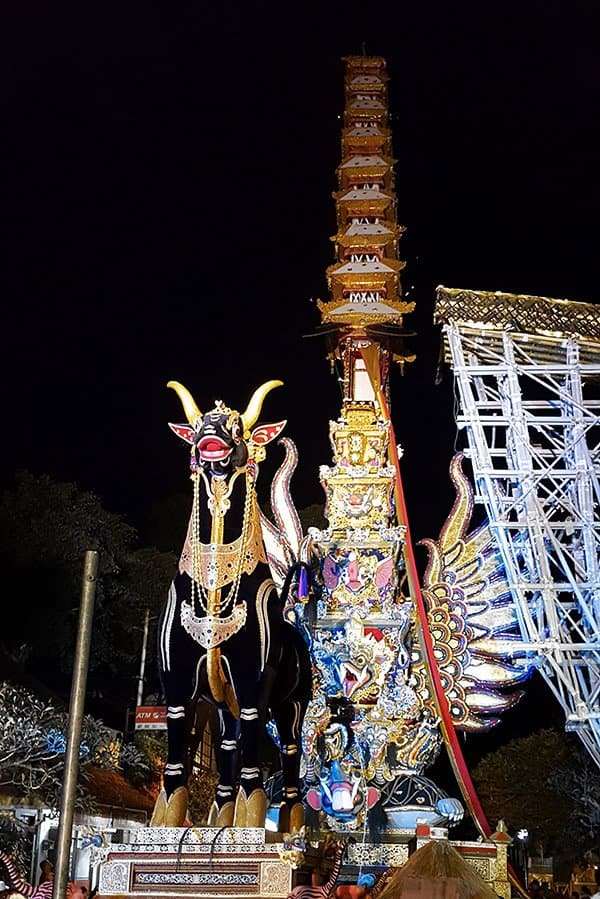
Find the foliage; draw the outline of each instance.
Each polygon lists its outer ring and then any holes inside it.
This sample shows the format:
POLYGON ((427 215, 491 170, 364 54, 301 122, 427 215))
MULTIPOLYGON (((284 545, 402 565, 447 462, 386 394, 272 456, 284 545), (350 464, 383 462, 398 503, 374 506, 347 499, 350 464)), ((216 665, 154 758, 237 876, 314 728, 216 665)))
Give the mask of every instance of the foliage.
MULTIPOLYGON (((119 716, 123 720, 123 706, 132 704, 142 637, 142 622, 147 608, 156 616, 175 566, 175 556, 150 548, 141 549, 135 546, 137 533, 119 516, 106 511, 93 493, 80 490, 75 484, 54 482, 48 476, 35 476, 25 471, 17 474, 15 485, 0 498, 0 556, 5 594, 11 606, 26 610, 26 614, 5 617, 0 638, 0 655, 5 661, 5 676, 32 675, 63 696, 68 693, 78 619, 84 555, 87 549, 98 550, 99 557, 88 681, 88 696, 120 707, 119 716)), ((148 669, 151 670, 154 641, 149 641, 148 669)))
POLYGON ((185 538, 192 505, 192 489, 165 496, 157 500, 150 508, 145 525, 145 531, 150 542, 160 550, 166 552, 179 552, 185 538))
POLYGON ((205 825, 208 819, 208 816, 214 797, 215 790, 218 782, 218 774, 207 769, 201 768, 195 768, 193 773, 188 782, 189 798, 189 804, 188 815, 190 819, 195 825, 200 826, 205 825))
POLYGON ((324 505, 316 503, 308 506, 298 511, 302 527, 303 533, 307 534, 309 527, 314 527, 318 529, 324 529, 327 525, 324 515, 324 505))
MULTIPOLYGON (((68 717, 66 711, 20 687, 5 682, 0 684, 0 716, 3 726, 0 732, 0 792, 11 792, 18 795, 21 802, 34 805, 44 804, 52 808, 58 808, 63 781, 68 717)), ((82 722, 79 761, 80 780, 78 790, 77 804, 86 805, 86 794, 82 783, 86 770, 91 766, 117 770, 121 768, 123 747, 113 730, 96 721, 90 716, 85 716, 82 722)), ((135 765, 147 768, 150 774, 150 766, 140 751, 134 747, 126 749, 125 759, 130 769, 135 765)))
POLYGON ((586 750, 581 746, 577 746, 573 752, 573 763, 558 769, 550 776, 549 783, 558 793, 571 797, 574 806, 569 823, 571 830, 580 835, 582 841, 600 838, 600 771, 586 750))
POLYGON ((26 871, 31 852, 31 836, 21 822, 17 820, 12 810, 2 810, 0 813, 0 849, 9 854, 17 865, 22 871, 26 871))
POLYGON ((124 744, 121 756, 121 762, 124 774, 128 781, 139 788, 143 788, 156 795, 158 791, 167 754, 167 740, 166 731, 137 731, 133 743, 124 744))
POLYGON ((489 820, 494 821, 504 818, 510 833, 514 833, 521 828, 527 828, 533 845, 542 842, 545 854, 550 855, 558 845, 565 845, 565 823, 575 812, 574 797, 564 793, 558 794, 551 781, 558 771, 568 770, 574 761, 570 744, 565 734, 545 729, 526 737, 512 740, 497 750, 484 757, 472 772, 483 807, 489 820))
POLYGON ((149 812, 153 809, 157 794, 152 793, 146 789, 134 787, 119 771, 89 766, 86 770, 83 780, 86 792, 90 797, 89 805, 94 808, 99 804, 112 807, 117 806, 130 809, 149 812))

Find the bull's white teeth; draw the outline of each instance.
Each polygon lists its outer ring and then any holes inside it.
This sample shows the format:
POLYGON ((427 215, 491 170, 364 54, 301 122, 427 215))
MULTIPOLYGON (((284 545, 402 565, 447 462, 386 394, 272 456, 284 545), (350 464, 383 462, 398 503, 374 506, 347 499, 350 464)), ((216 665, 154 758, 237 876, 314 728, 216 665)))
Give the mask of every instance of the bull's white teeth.
POLYGON ((345 791, 336 790, 333 795, 332 802, 332 808, 334 811, 338 811, 342 810, 346 807, 344 801, 345 791))
POLYGON ((344 810, 352 810, 353 806, 353 801, 351 796, 347 790, 344 790, 343 795, 343 806, 344 810))

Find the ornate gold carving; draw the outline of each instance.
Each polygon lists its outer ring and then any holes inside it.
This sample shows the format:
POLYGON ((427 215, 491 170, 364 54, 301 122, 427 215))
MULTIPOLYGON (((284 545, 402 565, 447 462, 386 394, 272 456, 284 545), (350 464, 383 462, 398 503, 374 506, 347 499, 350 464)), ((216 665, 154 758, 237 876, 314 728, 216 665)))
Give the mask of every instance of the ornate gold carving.
MULTIPOLYGON (((452 322, 470 323, 475 327, 486 328, 486 336, 490 341, 496 332, 508 327, 515 333, 535 334, 541 345, 547 342, 549 354, 559 335, 577 336, 581 338, 584 352, 595 354, 596 358, 600 348, 596 343, 600 338, 600 318, 595 304, 543 297, 446 288, 438 287, 435 309, 435 321, 442 324, 452 322)), ((450 361, 448 351, 446 347, 446 361, 450 361)))
POLYGON ((232 613, 225 617, 207 614, 199 617, 195 616, 191 605, 185 602, 182 603, 181 612, 181 623, 187 633, 203 647, 210 650, 215 648, 235 634, 244 626, 247 616, 247 605, 244 601, 233 607, 232 613))
POLYGON ((392 514, 392 502, 393 478, 381 478, 375 481, 364 478, 350 480, 346 478, 336 476, 328 479, 326 487, 328 495, 326 513, 331 529, 377 527, 381 524, 388 523, 392 514))
MULTIPOLYGON (((252 509, 246 541, 242 535, 230 544, 209 544, 199 543, 198 556, 198 576, 202 585, 211 589, 220 589, 233 582, 241 556, 242 573, 251 574, 259 562, 266 562, 266 558, 260 526, 259 510, 256 506, 252 509)), ((179 570, 192 576, 192 553, 191 534, 189 530, 179 563, 179 570)))
POLYGON ((355 327, 365 327, 370 324, 383 323, 402 325, 403 315, 412 312, 415 306, 414 302, 407 303, 402 301, 396 301, 388 299, 377 304, 373 303, 361 303, 351 304, 345 300, 325 302, 317 300, 317 305, 322 315, 322 319, 324 323, 346 324, 355 327), (350 307, 356 305, 356 309, 350 307), (343 308, 343 312, 338 311, 343 308))
POLYGON ((334 447, 334 462, 339 466, 365 466, 372 473, 377 473, 387 462, 386 453, 388 438, 387 431, 380 429, 364 428, 359 425, 346 428, 335 426, 332 430, 332 440, 334 447))
POLYGON ((272 897, 284 897, 288 895, 292 888, 292 867, 287 863, 280 861, 262 861, 260 867, 260 895, 272 897))

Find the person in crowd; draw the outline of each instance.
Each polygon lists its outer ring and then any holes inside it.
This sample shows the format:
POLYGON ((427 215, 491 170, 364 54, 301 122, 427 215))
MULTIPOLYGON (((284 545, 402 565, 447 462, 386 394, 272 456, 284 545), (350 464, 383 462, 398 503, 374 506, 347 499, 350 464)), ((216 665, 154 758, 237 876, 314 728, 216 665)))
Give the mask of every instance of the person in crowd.
POLYGON ((53 880, 54 875, 53 870, 53 865, 51 861, 46 858, 40 862, 41 875, 40 876, 40 883, 44 883, 53 880))

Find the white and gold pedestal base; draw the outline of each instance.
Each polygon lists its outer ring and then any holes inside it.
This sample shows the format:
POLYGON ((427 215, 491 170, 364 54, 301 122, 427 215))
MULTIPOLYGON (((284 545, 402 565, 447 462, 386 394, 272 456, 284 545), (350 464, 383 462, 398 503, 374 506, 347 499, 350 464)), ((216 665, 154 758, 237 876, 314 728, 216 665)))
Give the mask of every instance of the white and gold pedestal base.
POLYGON ((285 899, 291 890, 293 869, 278 856, 282 844, 267 842, 264 828, 239 828, 195 827, 191 828, 147 827, 134 831, 132 843, 115 844, 96 852, 96 861, 100 865, 99 892, 103 899, 134 897, 149 899, 177 899, 188 896, 222 899, 233 896, 237 899, 285 899))

